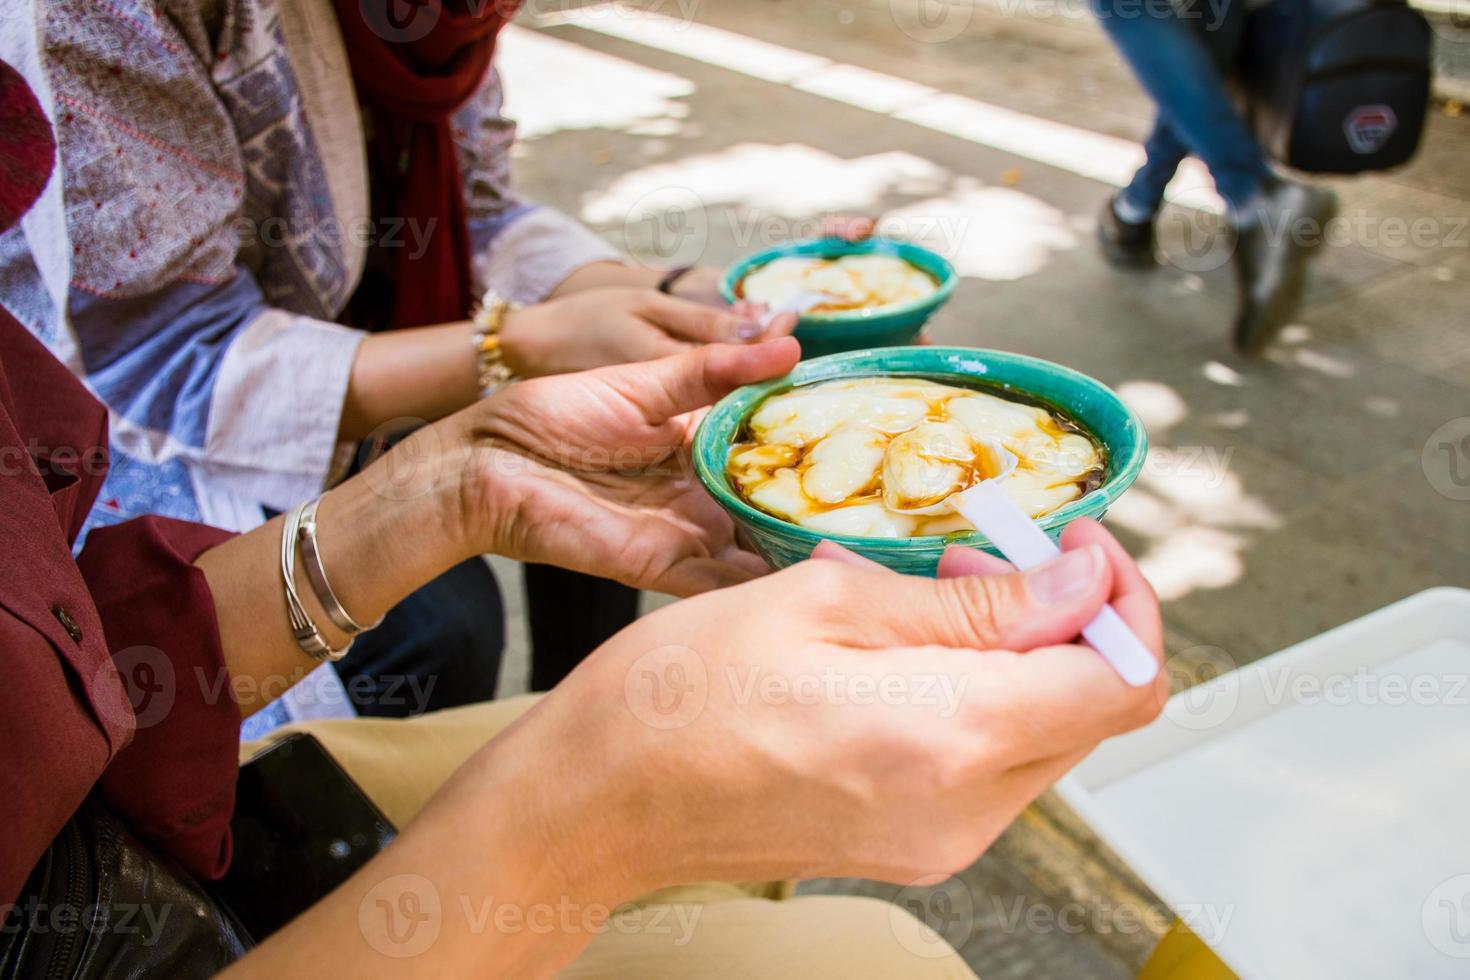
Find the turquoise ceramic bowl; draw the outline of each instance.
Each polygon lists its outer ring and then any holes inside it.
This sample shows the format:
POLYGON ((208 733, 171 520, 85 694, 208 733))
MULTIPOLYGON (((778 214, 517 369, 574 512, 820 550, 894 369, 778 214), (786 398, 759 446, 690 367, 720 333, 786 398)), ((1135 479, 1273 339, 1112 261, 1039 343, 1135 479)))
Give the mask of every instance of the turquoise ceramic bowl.
POLYGON ((804 359, 848 351, 911 343, 934 312, 949 300, 957 284, 957 275, 949 262, 934 252, 913 244, 891 239, 875 238, 854 242, 834 237, 781 245, 756 253, 729 268, 720 282, 721 293, 727 302, 735 302, 735 286, 751 271, 778 258, 789 256, 817 256, 835 258, 849 254, 889 254, 901 258, 932 276, 940 284, 937 292, 924 299, 876 310, 805 314, 801 317, 795 334, 802 346, 804 359))
POLYGON ((970 387, 981 386, 1023 394, 1053 406, 1083 425, 1106 446, 1108 461, 1101 487, 1040 520, 1039 525, 1054 537, 1078 517, 1101 518, 1111 504, 1133 484, 1142 469, 1147 451, 1147 435, 1140 420, 1108 387, 1083 374, 1054 363, 1022 355, 982 349, 913 346, 857 351, 803 362, 787 377, 738 389, 713 407, 699 426, 694 443, 694 462, 701 482, 744 531, 757 551, 776 569, 808 558, 819 541, 828 538, 900 572, 932 576, 946 544, 962 544, 997 553, 986 538, 977 533, 892 539, 824 535, 767 514, 744 501, 727 479, 726 461, 730 446, 750 414, 771 394, 796 386, 833 379, 872 376, 913 376, 970 387))

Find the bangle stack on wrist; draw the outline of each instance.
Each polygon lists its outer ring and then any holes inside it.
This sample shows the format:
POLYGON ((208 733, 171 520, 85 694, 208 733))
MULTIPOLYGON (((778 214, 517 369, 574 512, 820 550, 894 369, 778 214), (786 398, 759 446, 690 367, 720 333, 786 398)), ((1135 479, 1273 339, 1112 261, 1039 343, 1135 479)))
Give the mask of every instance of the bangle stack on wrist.
POLYGON ((329 584, 317 542, 316 513, 321 497, 293 509, 286 516, 281 539, 281 568, 288 614, 294 639, 305 653, 322 663, 340 660, 349 651, 355 636, 380 624, 382 618, 370 624, 361 624, 346 611, 329 584), (332 649, 301 601, 296 585, 296 557, 299 546, 305 567, 307 578, 318 601, 334 625, 349 638, 347 644, 339 650, 332 649))
POLYGON ((504 353, 500 343, 500 333, 506 314, 521 309, 520 305, 499 297, 494 291, 486 293, 473 319, 475 330, 473 337, 478 361, 478 381, 481 397, 488 395, 514 379, 514 374, 504 359, 504 353))

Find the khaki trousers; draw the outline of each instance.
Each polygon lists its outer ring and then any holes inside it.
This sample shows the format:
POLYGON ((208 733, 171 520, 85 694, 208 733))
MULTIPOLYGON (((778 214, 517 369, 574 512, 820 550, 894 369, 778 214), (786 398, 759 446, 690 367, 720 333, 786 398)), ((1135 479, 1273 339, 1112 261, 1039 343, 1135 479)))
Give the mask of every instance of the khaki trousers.
MULTIPOLYGON (((660 890, 623 906, 578 959, 560 976, 566 980, 840 980, 974 980, 974 974, 942 939, 901 908, 879 900, 844 896, 792 896, 790 883, 706 883, 660 890)), ((357 719, 308 722, 281 728, 265 741, 242 745, 242 762, 274 740, 297 731, 313 734, 395 824, 403 828, 464 760, 534 704, 535 695, 449 710, 410 719, 357 719)))

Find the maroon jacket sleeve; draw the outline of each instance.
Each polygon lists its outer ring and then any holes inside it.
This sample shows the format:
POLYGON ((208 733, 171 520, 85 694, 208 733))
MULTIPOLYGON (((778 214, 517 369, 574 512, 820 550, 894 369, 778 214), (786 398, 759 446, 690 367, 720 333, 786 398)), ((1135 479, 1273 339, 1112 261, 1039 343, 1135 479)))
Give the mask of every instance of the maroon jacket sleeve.
POLYGON ((231 536, 228 532, 160 517, 147 517, 92 531, 78 562, 94 599, 113 658, 137 716, 134 737, 105 770, 99 783, 103 799, 138 833, 174 856, 193 874, 206 879, 222 876, 230 860, 229 822, 234 803, 241 719, 224 663, 212 596, 203 573, 191 563, 199 554, 231 536))

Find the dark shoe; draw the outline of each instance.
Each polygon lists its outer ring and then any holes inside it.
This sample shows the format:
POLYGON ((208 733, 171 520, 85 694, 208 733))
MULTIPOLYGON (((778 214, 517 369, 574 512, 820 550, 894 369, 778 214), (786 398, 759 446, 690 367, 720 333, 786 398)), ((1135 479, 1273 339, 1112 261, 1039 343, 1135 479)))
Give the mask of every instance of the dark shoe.
POLYGON ((1307 262, 1325 238, 1327 225, 1337 214, 1338 200, 1332 191, 1282 180, 1267 189, 1254 213, 1238 228, 1234 259, 1241 301, 1234 329, 1235 347, 1250 355, 1261 353, 1299 309, 1304 291, 1307 262))
POLYGON ((1110 198, 1105 204, 1098 222, 1098 238, 1104 258, 1116 268, 1139 269, 1154 267, 1157 263, 1155 252, 1155 230, 1153 221, 1138 223, 1126 222, 1119 218, 1114 207, 1115 198, 1110 198))

